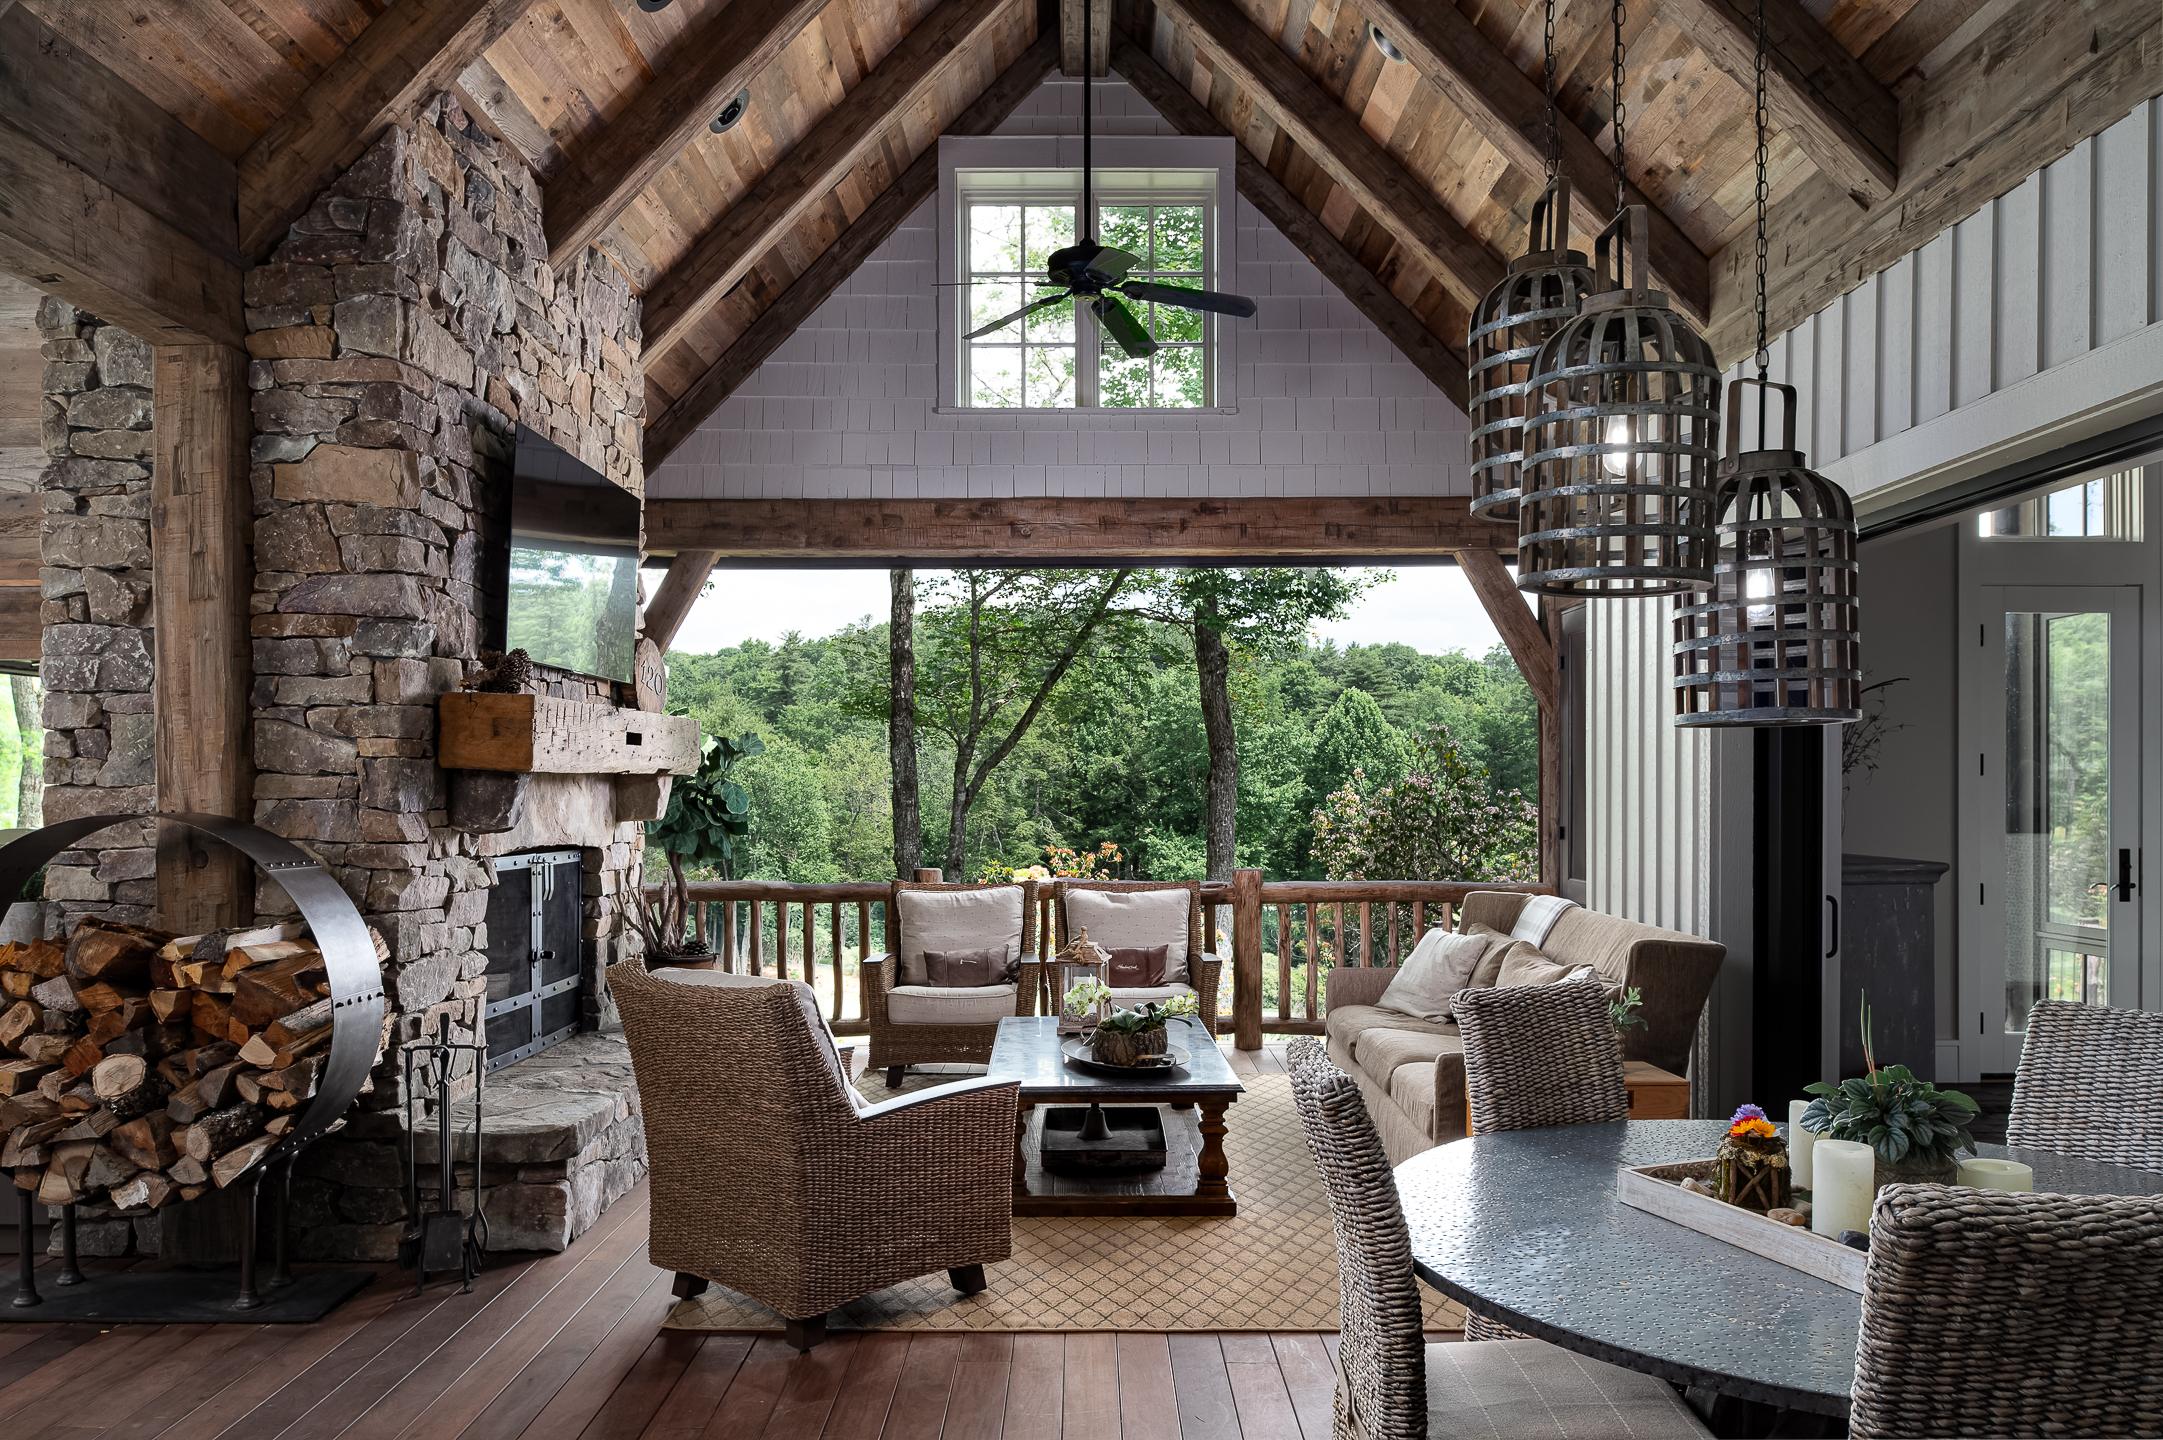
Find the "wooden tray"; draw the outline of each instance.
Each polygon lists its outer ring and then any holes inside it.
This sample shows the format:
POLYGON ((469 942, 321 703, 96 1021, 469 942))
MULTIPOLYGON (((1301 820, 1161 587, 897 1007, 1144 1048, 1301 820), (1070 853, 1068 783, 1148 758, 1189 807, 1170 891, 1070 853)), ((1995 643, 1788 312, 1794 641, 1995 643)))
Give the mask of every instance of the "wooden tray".
POLYGON ((1692 1177, 1711 1182, 1718 1166, 1714 1159, 1620 1169, 1616 1195, 1626 1204, 1857 1293, 1863 1293, 1867 1254, 1803 1227, 1782 1224, 1759 1213, 1681 1188, 1681 1180, 1692 1177))

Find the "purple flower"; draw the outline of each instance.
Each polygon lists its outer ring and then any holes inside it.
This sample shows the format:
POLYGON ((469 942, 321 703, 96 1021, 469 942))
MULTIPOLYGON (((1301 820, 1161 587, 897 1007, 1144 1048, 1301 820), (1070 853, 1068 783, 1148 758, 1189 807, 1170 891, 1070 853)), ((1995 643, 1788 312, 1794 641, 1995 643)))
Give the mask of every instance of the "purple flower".
POLYGON ((1730 1123, 1731 1127, 1747 1120, 1764 1120, 1768 1119, 1766 1112, 1760 1107, 1753 1104, 1744 1104, 1738 1108, 1732 1117, 1730 1123))

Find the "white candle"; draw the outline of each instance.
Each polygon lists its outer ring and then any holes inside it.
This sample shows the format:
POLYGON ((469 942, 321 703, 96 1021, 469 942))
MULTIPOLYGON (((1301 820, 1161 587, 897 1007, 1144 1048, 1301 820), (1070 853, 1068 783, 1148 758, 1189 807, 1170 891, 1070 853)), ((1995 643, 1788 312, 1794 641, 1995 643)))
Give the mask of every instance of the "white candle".
POLYGON ((2031 1166, 2010 1160, 1985 1157, 1971 1157, 1958 1162, 1957 1183, 1967 1187, 2019 1192, 2033 1191, 2034 1173, 2031 1166))
POLYGON ((1788 1116, 1788 1138, 1791 1178, 1794 1186, 1804 1189, 1812 1188, 1813 1164, 1813 1148, 1818 1138, 1816 1134, 1804 1128, 1802 1118, 1811 1102, 1807 1100, 1790 1101, 1788 1116))
POLYGON ((1817 1233, 1837 1238, 1844 1230, 1867 1232, 1875 1190, 1875 1153, 1868 1144, 1820 1138, 1814 1145, 1811 1228, 1817 1233))

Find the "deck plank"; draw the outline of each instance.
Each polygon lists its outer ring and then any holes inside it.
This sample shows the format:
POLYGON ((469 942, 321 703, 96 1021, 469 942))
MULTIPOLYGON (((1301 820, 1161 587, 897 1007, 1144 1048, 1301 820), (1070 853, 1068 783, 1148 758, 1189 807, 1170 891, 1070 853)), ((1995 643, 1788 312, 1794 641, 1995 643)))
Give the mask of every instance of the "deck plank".
POLYGON ((1116 1336, 1118 1384, 1122 1440, 1181 1440, 1174 1379, 1166 1335, 1123 1333, 1116 1336))
POLYGON ((1064 1440, 1121 1440, 1116 1335, 1105 1333, 1069 1333, 1066 1338, 1063 1386, 1064 1440))
POLYGON ((753 1343, 753 1337, 738 1335, 699 1335, 701 1342, 667 1397, 640 1433, 640 1440, 697 1440, 729 1389, 753 1343))
POLYGON ((961 1354, 960 1337, 949 1334, 920 1334, 909 1338, 905 1367, 898 1386, 891 1393, 891 1409, 879 1434, 882 1440, 938 1440, 943 1427, 961 1354))
MULTIPOLYGON (((513 1440, 527 1433, 537 1416, 550 1408, 567 1384, 633 1313, 651 1314, 650 1326, 657 1326, 666 1309, 662 1306, 641 1309, 649 1293, 658 1288, 663 1301, 670 1298, 660 1272, 636 1257, 620 1266, 566 1324, 552 1336, 544 1347, 500 1390, 484 1411, 457 1433, 465 1440, 513 1440)), ((575 1408, 585 1401, 584 1395, 574 1392, 568 1404, 575 1408)), ((588 1410, 569 1431, 574 1434, 591 1416, 588 1410)), ((426 1433, 449 1436, 453 1432, 443 1426, 426 1433)), ((606 1401, 605 1390, 594 1403, 606 1401)))
POLYGON ((1173 1369, 1182 1440, 1241 1440, 1238 1415, 1220 1337, 1210 1334, 1176 1334, 1168 1337, 1168 1349, 1173 1369))
POLYGON ((960 1353, 951 1395, 940 1440, 1002 1440, 1016 1337, 1011 1333, 979 1332, 960 1336, 960 1353))
POLYGON ((1064 1340, 1059 1334, 1032 1334, 1014 1336, 1012 1367, 1009 1374, 1001 1440, 1059 1440, 1064 1402, 1064 1340))
POLYGON ((903 1382, 905 1360, 914 1354, 912 1338, 906 1334, 888 1332, 859 1335, 846 1379, 822 1430, 824 1440, 879 1440, 895 1401, 897 1386, 903 1382))
POLYGON ((1223 1336, 1222 1346, 1242 1440, 1302 1440, 1299 1421, 1277 1361, 1270 1335, 1243 1334, 1223 1336))
POLYGON ((740 1366, 720 1404, 701 1432, 701 1440, 739 1440, 761 1434, 787 1387, 796 1354, 778 1335, 758 1337, 740 1366))
POLYGON ((1330 1440, 1333 1433, 1334 1368, 1331 1356, 1318 1334, 1284 1335, 1271 1336, 1272 1349, 1304 1440, 1330 1440))
POLYGON ((790 1363, 783 1391, 763 1432, 741 1431, 741 1440, 760 1432, 765 1440, 818 1440, 853 1361, 857 1337, 853 1335, 836 1336, 790 1363))

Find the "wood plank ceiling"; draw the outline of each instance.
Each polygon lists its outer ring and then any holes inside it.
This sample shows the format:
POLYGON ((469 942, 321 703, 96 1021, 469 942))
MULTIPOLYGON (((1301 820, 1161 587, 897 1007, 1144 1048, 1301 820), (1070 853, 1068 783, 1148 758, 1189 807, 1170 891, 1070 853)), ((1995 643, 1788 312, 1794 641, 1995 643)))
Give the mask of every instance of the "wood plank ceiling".
MULTIPOLYGON (((1097 4, 1099 55, 1131 44, 1197 101, 1432 334, 1461 347, 1471 298, 1519 250, 1542 178, 1535 167, 1542 6, 1533 0, 1400 0, 718 0, 681 0, 653 14, 626 0, 403 0, 442 11, 434 31, 494 38, 458 80, 471 109, 535 163, 550 203, 550 232, 594 233, 650 300, 647 416, 673 415, 677 435, 744 364, 729 349, 814 266, 859 218, 1042 37, 1078 69, 1079 5, 1097 4), (751 99, 742 123, 716 136, 702 122, 718 88, 742 83, 751 99), (1370 20, 1398 29, 1414 62, 1452 57, 1454 74, 1387 60, 1367 37, 1370 20), (652 176, 619 207, 622 176, 652 176)), ((97 58, 237 165, 260 138, 301 109, 310 89, 388 7, 379 0, 19 0, 57 34, 97 58)), ((1749 0, 1639 0, 1628 7, 1628 181, 1658 209, 1655 266, 1686 308, 1707 309, 1721 252, 1749 236, 1752 197, 1750 97, 1734 61, 1733 25, 1748 25, 1749 0)), ((1772 0, 1786 47, 1775 88, 1774 203, 1820 176, 1839 181, 1858 207, 1883 201, 1886 108, 1932 51, 2005 0, 1772 0)), ((1577 209, 1581 241, 1609 210, 1608 0, 1563 0, 1557 26, 1565 164, 1592 185, 1577 209)))

